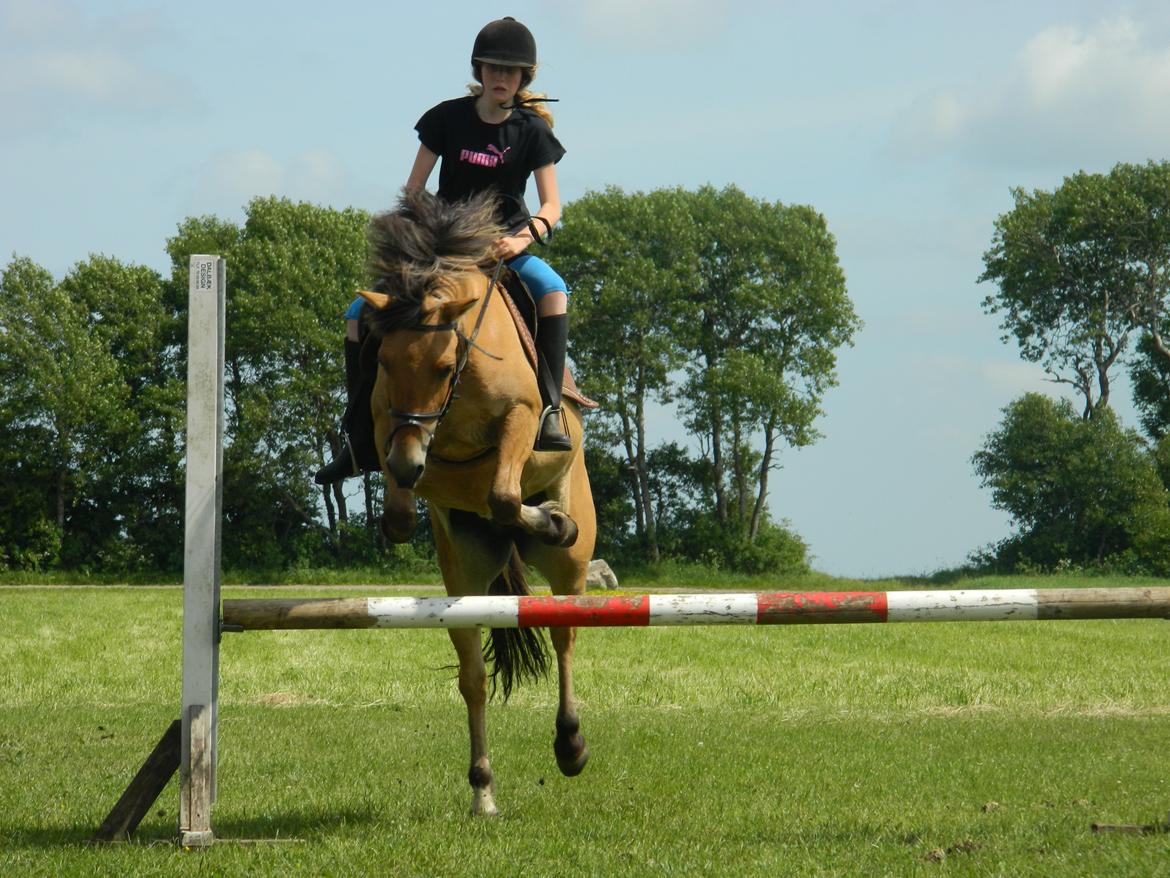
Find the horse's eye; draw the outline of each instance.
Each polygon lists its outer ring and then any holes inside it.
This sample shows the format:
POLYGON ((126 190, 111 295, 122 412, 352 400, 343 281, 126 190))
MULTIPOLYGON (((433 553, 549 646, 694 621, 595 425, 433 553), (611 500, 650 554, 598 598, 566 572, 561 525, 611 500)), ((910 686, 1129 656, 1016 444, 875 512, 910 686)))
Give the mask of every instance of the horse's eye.
POLYGON ((455 367, 452 363, 452 365, 441 366, 437 367, 437 373, 440 378, 445 379, 450 377, 455 372, 455 367))

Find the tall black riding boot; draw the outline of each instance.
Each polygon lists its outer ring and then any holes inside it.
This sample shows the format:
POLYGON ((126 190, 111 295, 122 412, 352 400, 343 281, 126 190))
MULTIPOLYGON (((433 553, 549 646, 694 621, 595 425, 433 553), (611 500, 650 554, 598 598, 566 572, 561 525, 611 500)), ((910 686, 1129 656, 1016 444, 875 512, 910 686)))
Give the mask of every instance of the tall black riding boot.
POLYGON ((347 399, 347 406, 341 422, 341 449, 335 458, 315 474, 314 481, 323 486, 368 471, 376 470, 380 467, 374 447, 372 414, 369 405, 372 381, 368 380, 362 362, 362 344, 346 338, 345 343, 345 364, 347 399))
POLYGON ((568 314, 539 316, 536 341, 539 354, 538 383, 544 408, 541 417, 535 449, 542 451, 567 451, 572 449, 572 443, 562 423, 561 401, 566 352, 568 325, 568 314))

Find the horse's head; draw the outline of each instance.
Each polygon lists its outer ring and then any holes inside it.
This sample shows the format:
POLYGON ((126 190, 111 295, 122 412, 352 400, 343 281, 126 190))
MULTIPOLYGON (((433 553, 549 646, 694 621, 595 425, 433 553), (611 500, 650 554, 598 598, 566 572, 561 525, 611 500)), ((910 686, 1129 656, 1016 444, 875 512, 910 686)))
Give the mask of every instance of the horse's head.
POLYGON ((375 396, 374 404, 387 420, 386 438, 382 440, 387 469, 400 488, 412 488, 422 474, 435 429, 454 399, 455 390, 469 351, 461 324, 462 317, 479 302, 487 288, 483 274, 474 271, 446 276, 417 301, 370 292, 360 293, 376 310, 371 322, 379 327, 381 335, 378 352, 382 393, 375 396))
POLYGON ((460 319, 487 292, 483 271, 493 265, 492 246, 502 233, 496 221, 496 200, 490 192, 468 201, 449 204, 420 188, 404 192, 396 210, 376 216, 370 224, 370 270, 380 294, 362 294, 376 308, 367 321, 372 332, 381 339, 379 353, 381 398, 375 398, 376 428, 390 474, 400 487, 412 487, 421 475, 434 430, 450 404, 468 350, 459 330, 460 319))

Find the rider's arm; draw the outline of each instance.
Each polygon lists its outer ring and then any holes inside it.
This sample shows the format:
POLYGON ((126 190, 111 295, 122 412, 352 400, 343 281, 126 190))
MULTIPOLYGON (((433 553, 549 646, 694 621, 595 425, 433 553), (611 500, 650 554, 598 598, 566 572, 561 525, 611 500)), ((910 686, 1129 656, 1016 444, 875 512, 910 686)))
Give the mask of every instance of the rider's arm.
POLYGON ((555 165, 551 163, 533 171, 541 208, 533 215, 534 221, 530 226, 519 230, 513 235, 497 242, 496 255, 506 258, 516 256, 523 252, 533 241, 532 227, 534 226, 540 236, 544 238, 551 234, 551 230, 560 219, 561 211, 555 165), (548 222, 548 227, 538 220, 534 217, 540 217, 548 222))
POLYGON ((438 160, 438 156, 425 146, 420 144, 414 163, 405 186, 408 191, 425 187, 426 183, 438 160))
MULTIPOLYGON (((550 229, 555 226, 561 216, 561 209, 555 164, 551 163, 533 171, 540 203, 540 207, 535 215, 542 217, 547 221, 550 229)), ((538 221, 536 225, 541 234, 545 233, 544 224, 538 221)))

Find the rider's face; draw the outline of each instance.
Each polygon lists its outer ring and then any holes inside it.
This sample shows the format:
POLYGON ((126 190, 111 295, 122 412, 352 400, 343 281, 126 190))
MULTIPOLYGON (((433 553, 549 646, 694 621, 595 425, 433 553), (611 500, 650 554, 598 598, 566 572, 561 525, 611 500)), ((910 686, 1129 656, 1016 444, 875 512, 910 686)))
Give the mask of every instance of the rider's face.
POLYGON ((522 76, 522 68, 514 67, 506 67, 485 63, 481 67, 481 76, 485 94, 498 104, 510 104, 520 87, 522 76))

